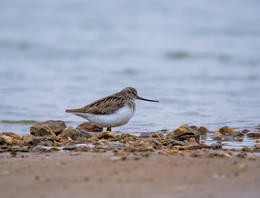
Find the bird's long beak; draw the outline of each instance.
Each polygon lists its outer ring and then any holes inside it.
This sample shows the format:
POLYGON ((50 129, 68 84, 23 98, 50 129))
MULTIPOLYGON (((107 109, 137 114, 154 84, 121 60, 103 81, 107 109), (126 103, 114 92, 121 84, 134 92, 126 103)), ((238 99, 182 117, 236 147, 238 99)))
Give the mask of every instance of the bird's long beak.
POLYGON ((159 101, 147 99, 137 96, 137 99, 145 101, 154 102, 159 102, 159 101))

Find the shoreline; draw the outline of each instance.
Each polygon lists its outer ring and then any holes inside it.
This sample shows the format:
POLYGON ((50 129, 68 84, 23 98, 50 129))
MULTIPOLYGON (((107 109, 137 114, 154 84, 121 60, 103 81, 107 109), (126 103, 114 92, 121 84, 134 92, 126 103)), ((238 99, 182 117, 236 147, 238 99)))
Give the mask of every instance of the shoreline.
POLYGON ((129 197, 159 197, 166 198, 175 197, 179 198, 188 197, 198 198, 203 197, 233 197, 240 198, 244 197, 257 198, 260 193, 260 132, 245 129, 240 132, 226 126, 222 127, 217 131, 210 131, 204 127, 189 126, 184 124, 172 131, 163 131, 151 133, 142 133, 138 136, 125 133, 119 133, 104 131, 100 128, 87 122, 79 125, 75 128, 68 126, 62 121, 49 120, 49 121, 33 124, 30 128, 30 134, 22 137, 14 133, 0 132, 0 188, 2 197, 22 198, 35 197, 66 197, 70 198, 93 197, 111 197, 116 198, 129 197), (254 145, 239 148, 224 148, 224 140, 241 142, 244 137, 254 138, 254 145), (209 135, 215 142, 209 145, 205 144, 205 139, 209 135))

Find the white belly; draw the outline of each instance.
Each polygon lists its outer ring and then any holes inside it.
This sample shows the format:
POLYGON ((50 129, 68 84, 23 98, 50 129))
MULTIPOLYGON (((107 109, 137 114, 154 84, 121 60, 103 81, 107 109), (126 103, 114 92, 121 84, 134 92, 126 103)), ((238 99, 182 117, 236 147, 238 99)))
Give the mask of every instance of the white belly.
POLYGON ((115 112, 115 113, 107 115, 96 115, 85 113, 75 113, 75 115, 77 115, 86 119, 100 127, 114 127, 121 126, 125 124, 131 119, 135 112, 135 111, 131 109, 127 106, 124 106, 115 112))

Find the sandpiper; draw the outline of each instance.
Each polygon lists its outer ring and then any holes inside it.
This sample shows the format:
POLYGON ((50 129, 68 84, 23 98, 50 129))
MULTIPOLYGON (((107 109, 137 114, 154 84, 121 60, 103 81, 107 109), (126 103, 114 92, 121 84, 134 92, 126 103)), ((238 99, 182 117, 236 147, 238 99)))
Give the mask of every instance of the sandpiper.
POLYGON ((107 131, 111 131, 111 127, 116 127, 121 126, 127 123, 131 119, 135 112, 135 108, 136 106, 135 101, 136 99, 153 102, 158 102, 160 101, 146 99, 138 96, 136 88, 127 87, 119 92, 95 101, 86 106, 82 108, 74 109, 67 109, 66 112, 68 113, 72 113, 88 120, 96 125, 100 127, 107 127, 107 131))

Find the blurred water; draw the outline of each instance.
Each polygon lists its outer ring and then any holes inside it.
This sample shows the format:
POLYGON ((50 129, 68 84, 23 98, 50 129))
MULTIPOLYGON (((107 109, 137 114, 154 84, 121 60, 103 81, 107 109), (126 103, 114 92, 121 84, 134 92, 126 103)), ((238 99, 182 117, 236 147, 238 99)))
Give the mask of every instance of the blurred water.
POLYGON ((21 133, 28 133, 32 121, 42 121, 53 119, 70 120, 69 124, 75 126, 85 120, 64 112, 65 109, 82 107, 94 100, 121 90, 127 86, 135 87, 139 92, 140 96, 161 101, 158 103, 151 103, 138 101, 136 114, 128 124, 114 130, 131 132, 146 131, 156 131, 160 129, 173 129, 184 123, 216 129, 225 125, 237 128, 246 128, 253 129, 260 124, 260 28, 259 24, 260 18, 260 2, 251 0, 210 0, 204 1, 200 0, 178 1, 169 0, 161 1, 114 0, 109 2, 104 0, 89 1, 85 0, 28 0, 18 1, 0 0, 0 130, 21 133))

